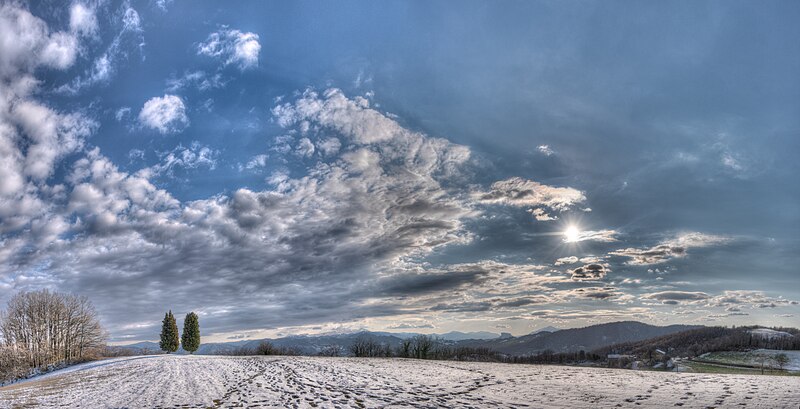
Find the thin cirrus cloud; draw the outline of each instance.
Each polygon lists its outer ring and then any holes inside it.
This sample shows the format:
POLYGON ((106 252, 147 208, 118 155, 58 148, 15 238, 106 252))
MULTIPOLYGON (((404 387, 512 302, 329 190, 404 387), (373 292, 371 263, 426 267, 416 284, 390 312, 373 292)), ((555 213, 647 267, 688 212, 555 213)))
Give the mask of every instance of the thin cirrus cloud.
POLYGON ((652 247, 646 248, 627 248, 609 252, 609 255, 624 257, 629 259, 628 264, 633 265, 647 265, 663 263, 673 259, 685 257, 690 248, 701 248, 724 244, 733 240, 729 237, 707 234, 696 232, 680 234, 671 239, 663 241, 652 247))
MULTIPOLYGON (((73 80, 58 87, 55 91, 70 95, 76 95, 87 88, 97 84, 107 84, 116 73, 120 64, 129 59, 130 54, 137 50, 141 52, 145 43, 139 13, 126 2, 113 14, 121 23, 116 33, 104 51, 95 57, 91 65, 86 69, 82 75, 76 76, 73 80)), ((70 22, 71 29, 75 34, 96 36, 97 29, 96 9, 81 3, 74 3, 71 9, 70 22)))
POLYGON ((563 241, 572 243, 585 241, 608 242, 615 242, 619 233, 615 230, 605 229, 607 230, 600 230, 596 231, 590 230, 576 232, 568 238, 564 238, 563 241))

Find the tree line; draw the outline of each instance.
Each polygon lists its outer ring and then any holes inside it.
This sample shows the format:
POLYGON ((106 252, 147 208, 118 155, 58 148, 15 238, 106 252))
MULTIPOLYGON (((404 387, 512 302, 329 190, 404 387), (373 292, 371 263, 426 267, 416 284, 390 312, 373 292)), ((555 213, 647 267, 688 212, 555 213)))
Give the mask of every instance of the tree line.
POLYGON ((674 356, 696 357, 708 352, 723 351, 747 351, 755 349, 800 350, 800 330, 793 328, 773 328, 774 330, 787 333, 791 336, 765 336, 753 333, 752 330, 759 328, 754 326, 742 326, 740 327, 706 327, 689 330, 641 341, 618 344, 598 349, 593 352, 604 356, 609 353, 635 354, 641 356, 648 355, 656 349, 662 349, 674 356))
POLYGON ((177 324, 171 310, 166 313, 162 323, 162 328, 160 338, 159 347, 167 353, 176 352, 181 345, 184 350, 192 354, 199 348, 200 343, 199 317, 193 312, 188 313, 184 320, 184 325, 183 334, 179 335, 177 324))
POLYGON ((45 370, 62 365, 93 359, 102 353, 107 336, 101 325, 95 309, 89 300, 85 297, 45 290, 17 293, 8 302, 5 309, 0 312, 0 335, 2 339, 0 346, 0 382, 27 376, 33 371, 45 370))
MULTIPOLYGON (((324 346, 318 354, 320 356, 337 357, 347 355, 357 357, 389 357, 423 359, 498 362, 503 362, 506 356, 485 347, 454 346, 439 338, 427 335, 418 335, 404 340, 398 345, 394 347, 386 342, 381 342, 368 334, 358 336, 351 344, 345 346, 334 344, 324 346)), ((242 346, 225 352, 225 354, 241 356, 254 355, 303 355, 297 348, 276 346, 271 342, 264 340, 254 347, 242 346)))

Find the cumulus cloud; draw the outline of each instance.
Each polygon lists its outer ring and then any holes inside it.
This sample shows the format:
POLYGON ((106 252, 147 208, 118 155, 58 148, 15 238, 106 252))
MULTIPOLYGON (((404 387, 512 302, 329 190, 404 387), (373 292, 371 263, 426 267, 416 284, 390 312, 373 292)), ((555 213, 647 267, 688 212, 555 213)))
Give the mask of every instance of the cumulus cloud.
POLYGON ((610 271, 607 265, 595 263, 591 264, 588 264, 568 271, 571 275, 571 279, 578 281, 599 280, 605 277, 608 272, 610 271))
MULTIPOLYGON (((33 98, 40 83, 33 75, 41 68, 66 69, 74 63, 79 45, 75 34, 64 32, 52 32, 44 21, 34 16, 19 3, 7 2, 0 5, 0 95, 0 229, 2 248, 0 262, 17 262, 26 259, 18 252, 24 249, 46 244, 56 239, 69 228, 62 215, 51 213, 52 203, 64 196, 63 186, 48 184, 59 160, 81 149, 86 139, 97 127, 97 123, 83 114, 60 112, 33 98)), ((40 272, 24 276, 31 282, 45 283, 50 279, 40 272)))
POLYGON ((650 248, 628 248, 609 252, 610 255, 625 257, 629 258, 628 264, 635 265, 648 265, 662 263, 675 258, 685 257, 689 249, 694 248, 702 248, 728 243, 731 239, 727 237, 705 234, 703 233, 693 232, 681 234, 669 240, 664 241, 650 248))
POLYGON ((558 211, 564 211, 577 204, 584 202, 586 198, 581 191, 567 187, 555 187, 542 184, 538 182, 517 177, 493 183, 489 192, 473 192, 473 198, 480 203, 491 204, 499 204, 518 207, 532 207, 531 212, 537 220, 543 221, 556 219, 541 208, 543 207, 558 211))
POLYGON ((70 8, 70 21, 69 19, 70 30, 74 33, 81 35, 93 35, 97 32, 98 24, 95 14, 95 10, 91 7, 81 2, 74 2, 70 8))
MULTIPOLYGON (((159 162, 137 172, 126 172, 85 141, 98 125, 84 114, 63 112, 35 100, 37 68, 65 69, 75 61, 79 41, 94 31, 88 4, 70 15, 70 32, 52 32, 46 24, 16 5, 0 5, 0 39, 0 65, 0 250, 0 288, 19 289, 49 287, 90 295, 115 339, 152 339, 152 317, 158 317, 165 294, 182 308, 199 311, 209 333, 312 324, 368 317, 449 314, 545 310, 545 305, 577 299, 581 302, 620 302, 627 296, 620 289, 596 284, 609 270, 602 259, 571 258, 563 262, 586 264, 565 274, 540 265, 479 261, 470 263, 430 265, 422 260, 438 250, 473 242, 477 236, 468 227, 486 211, 484 203, 542 209, 534 216, 549 217, 586 201, 582 192, 568 187, 554 187, 518 177, 497 182, 486 193, 469 191, 471 151, 466 147, 403 127, 394 116, 378 111, 367 98, 346 96, 341 90, 305 91, 277 104, 272 111, 274 123, 284 128, 283 136, 263 152, 252 152, 246 167, 265 167, 268 154, 286 168, 267 178, 268 187, 242 188, 183 203, 152 182, 156 177, 218 166, 219 153, 209 146, 193 144, 154 154, 159 162), (137 288, 137 297, 130 297, 130 288, 137 288)), ((112 18, 123 34, 92 62, 74 89, 113 76, 114 68, 134 46, 142 46, 140 15, 124 3, 112 18)), ((256 34, 223 29, 202 45, 198 51, 244 69, 257 66, 259 47, 256 34)), ((164 134, 184 129, 189 123, 183 99, 170 93, 145 102, 137 116, 142 125, 164 134)), ((215 87, 215 76, 190 72, 166 85, 172 89, 215 87)), ((551 313, 561 319, 591 319, 588 314, 559 310, 551 313)), ((629 309, 608 312, 608 317, 632 317, 644 312, 629 309)), ((751 299, 753 305, 783 305, 781 299, 751 299)), ((127 159, 140 163, 145 151, 132 148, 127 159)), ((593 239, 612 237, 611 231, 591 232, 593 239)), ((117 118, 123 122, 133 114, 122 107, 117 118)))
POLYGON ((224 60, 225 65, 235 64, 242 70, 257 67, 261 47, 258 34, 223 27, 221 30, 211 33, 205 42, 198 45, 198 55, 206 55, 224 60))
POLYGON ((537 221, 546 221, 557 220, 558 218, 557 216, 553 216, 546 212, 544 209, 540 208, 533 208, 535 209, 530 209, 529 211, 534 217, 537 221))
POLYGON ((74 63, 78 50, 78 40, 72 33, 58 32, 51 33, 46 23, 15 3, 5 3, 0 6, 0 38, 4 39, 0 43, 0 74, 5 81, 25 79, 24 74, 31 74, 36 67, 43 66, 58 69, 64 69, 69 67, 74 63))
POLYGON ((725 291, 721 294, 714 297, 709 300, 709 306, 727 307, 726 311, 739 311, 741 306, 749 306, 752 308, 774 308, 783 306, 798 305, 798 301, 794 300, 789 300, 782 297, 771 297, 760 291, 736 290, 725 291))
POLYGON ((558 266, 560 265, 577 263, 579 261, 578 257, 574 256, 570 256, 566 257, 559 258, 555 261, 554 265, 558 266))
POLYGON ((262 168, 266 166, 268 158, 268 155, 264 154, 254 155, 244 166, 247 169, 253 169, 262 168))
POLYGON ((317 148, 322 154, 326 156, 330 156, 338 153, 341 148, 341 142, 336 138, 330 137, 332 138, 326 138, 317 142, 317 148))
POLYGON ((313 155, 315 151, 315 147, 309 138, 301 138, 298 143, 295 149, 295 153, 299 156, 304 157, 309 157, 313 155))
MULTIPOLYGON (((336 136, 343 148, 324 161, 309 164, 305 175, 294 179, 284 174, 271 177, 272 188, 260 191, 244 189, 202 200, 181 203, 150 182, 147 177, 181 167, 211 166, 215 158, 201 146, 179 148, 161 156, 162 163, 133 175, 121 171, 95 148, 76 163, 66 180, 63 205, 50 210, 65 217, 72 235, 23 259, 14 255, 24 247, 4 245, 15 265, 3 265, 3 271, 33 271, 47 264, 49 279, 58 280, 61 291, 79 290, 91 296, 111 323, 122 317, 144 317, 153 315, 153 298, 164 288, 170 288, 172 298, 188 308, 199 308, 188 300, 203 299, 207 329, 214 331, 322 322, 346 315, 394 315, 409 308, 394 298, 416 294, 423 296, 432 288, 447 291, 462 283, 480 282, 495 273, 465 271, 452 275, 396 270, 395 264, 409 257, 419 257, 443 246, 470 242, 472 236, 464 227, 464 220, 478 216, 468 200, 444 188, 441 181, 456 174, 470 156, 465 147, 408 130, 334 89, 322 95, 308 91, 280 110, 302 120, 283 123, 289 133, 304 120, 312 124, 305 137, 312 143, 336 136), (142 297, 121 307, 116 301, 135 285, 142 297), (370 139, 362 133, 370 129, 384 134, 388 126, 392 138, 370 139), (381 302, 362 303, 383 293, 381 302), (410 273, 406 280, 388 277, 410 273)), ((175 117, 168 95, 144 106, 140 119, 154 128, 169 129, 175 117)), ((121 330, 112 323, 111 332, 129 334, 147 331, 121 330)))
POLYGON ((142 125, 157 130, 159 133, 164 134, 181 131, 189 125, 189 120, 186 114, 186 109, 183 100, 179 97, 175 95, 166 94, 162 97, 154 97, 145 102, 139 114, 139 120, 142 125))

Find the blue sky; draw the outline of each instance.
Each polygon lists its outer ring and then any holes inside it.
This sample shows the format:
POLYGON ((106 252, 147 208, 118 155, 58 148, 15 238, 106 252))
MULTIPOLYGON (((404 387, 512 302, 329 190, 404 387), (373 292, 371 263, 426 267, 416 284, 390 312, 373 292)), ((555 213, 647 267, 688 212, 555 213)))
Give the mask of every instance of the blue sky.
POLYGON ((234 5, 177 1, 2 2, 0 18, 0 284, 0 303, 16 291, 46 288, 86 295, 94 302, 114 342, 155 339, 162 311, 197 312, 209 340, 366 329, 431 331, 484 330, 522 334, 547 325, 566 327, 629 319, 655 323, 796 325, 800 296, 796 270, 800 255, 800 185, 796 181, 800 143, 800 7, 794 2, 586 2, 582 1, 466 2, 241 2, 234 5))

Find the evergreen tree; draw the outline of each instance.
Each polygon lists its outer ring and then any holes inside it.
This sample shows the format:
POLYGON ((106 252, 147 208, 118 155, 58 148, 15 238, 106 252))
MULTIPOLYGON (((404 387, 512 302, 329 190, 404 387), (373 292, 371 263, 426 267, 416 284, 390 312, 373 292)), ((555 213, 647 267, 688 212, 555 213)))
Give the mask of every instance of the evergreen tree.
POLYGON ((181 342, 183 349, 191 353, 195 352, 200 347, 200 334, 198 317, 194 312, 190 312, 186 317, 184 321, 184 330, 181 338, 181 342))
POLYGON ((159 345, 161 349, 168 353, 177 351, 180 342, 177 324, 171 310, 165 315, 163 322, 159 345))

